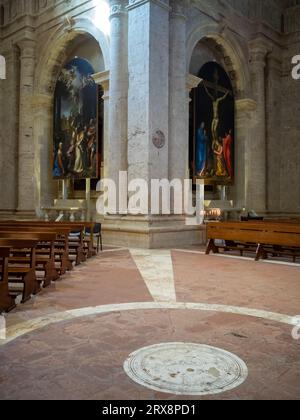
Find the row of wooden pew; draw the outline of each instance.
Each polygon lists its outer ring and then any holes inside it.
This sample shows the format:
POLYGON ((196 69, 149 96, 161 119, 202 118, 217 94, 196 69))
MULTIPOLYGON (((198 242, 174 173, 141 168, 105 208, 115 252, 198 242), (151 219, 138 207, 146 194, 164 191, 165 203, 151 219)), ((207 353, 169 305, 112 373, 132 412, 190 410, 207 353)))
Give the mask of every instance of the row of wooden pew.
POLYGON ((207 227, 207 236, 208 242, 206 254, 209 254, 210 252, 217 253, 221 250, 226 252, 231 251, 238 251, 242 257, 246 253, 255 253, 255 260, 266 259, 270 256, 275 257, 291 257, 294 263, 300 256, 300 221, 282 221, 270 220, 268 221, 228 222, 221 222, 209 223, 207 227))
MULTIPOLYGON (((99 250, 99 242, 96 247, 94 243, 95 224, 90 222, 55 222, 33 221, 0 221, 0 313, 10 311, 16 306, 15 300, 18 295, 22 295, 22 303, 28 301, 31 297, 50 285, 52 281, 56 281, 68 271, 72 270, 74 265, 78 265, 95 255, 99 250)), ((101 225, 97 225, 97 237, 101 240, 101 251, 102 249, 101 225)))

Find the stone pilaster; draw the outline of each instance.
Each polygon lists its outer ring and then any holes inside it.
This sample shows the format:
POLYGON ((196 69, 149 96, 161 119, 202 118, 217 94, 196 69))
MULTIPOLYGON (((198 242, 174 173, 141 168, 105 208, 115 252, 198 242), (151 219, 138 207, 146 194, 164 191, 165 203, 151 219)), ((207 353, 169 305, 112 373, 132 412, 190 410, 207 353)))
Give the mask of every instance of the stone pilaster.
POLYGON ((169 81, 170 85, 169 124, 169 176, 170 180, 177 178, 183 180, 189 177, 188 168, 189 170, 188 153, 189 149, 188 126, 189 118, 188 109, 188 99, 186 85, 186 71, 187 67, 186 58, 186 2, 181 0, 172 0, 170 3, 171 10, 170 15, 170 62, 169 81))
POLYGON ((108 155, 109 145, 109 100, 110 94, 109 96, 110 84, 110 71, 105 71, 92 75, 97 85, 100 85, 102 88, 104 93, 102 98, 104 102, 104 121, 103 136, 104 148, 103 146, 104 154, 103 160, 104 162, 104 169, 102 167, 101 178, 107 178, 108 176, 109 159, 108 155))
POLYGON ((34 174, 35 170, 34 163, 34 152, 33 127, 34 115, 32 111, 32 101, 34 82, 35 58, 35 42, 31 40, 23 40, 18 43, 21 52, 20 59, 20 104, 19 127, 19 151, 18 174, 18 212, 31 212, 35 209, 34 187, 34 174))
POLYGON ((128 98, 128 163, 129 181, 136 178, 141 178, 150 183, 150 179, 160 179, 169 177, 169 77, 169 1, 131 0, 128 7, 129 22, 128 29, 129 33, 128 44, 129 89, 128 98))
POLYGON ((18 103, 19 95, 18 88, 19 84, 18 55, 18 48, 14 45, 7 45, 5 50, 0 48, 0 53, 6 58, 6 79, 0 81, 0 89, 1 93, 0 98, 1 102, 0 107, 0 124, 1 128, 0 137, 0 145, 1 149, 0 156, 0 184, 1 188, 0 201, 0 209, 5 211, 12 212, 16 211, 18 198, 17 196, 18 176, 18 170, 17 166, 18 158, 18 120, 19 108, 18 103))
POLYGON ((236 101, 235 117, 236 125, 236 131, 238 134, 238 138, 235 144, 235 182, 234 187, 231 188, 234 195, 234 201, 235 207, 240 208, 246 207, 249 211, 253 207, 251 199, 253 198, 251 194, 253 182, 252 175, 253 166, 250 159, 253 139, 253 131, 248 121, 253 121, 255 117, 255 113, 257 109, 257 105, 255 101, 251 99, 241 99, 236 101))
POLYGON ((280 212, 280 190, 281 178, 280 174, 281 160, 282 159, 281 152, 282 145, 281 145, 279 133, 281 129, 281 98, 280 100, 282 85, 282 63, 279 54, 273 54, 268 56, 267 63, 266 92, 266 107, 267 111, 266 120, 266 136, 267 142, 266 146, 267 154, 266 158, 267 166, 267 210, 271 212, 280 212))
POLYGON ((51 157, 53 153, 53 95, 38 94, 34 96, 31 101, 32 111, 35 115, 33 128, 34 140, 34 148, 35 152, 34 161, 34 165, 35 205, 36 214, 42 216, 41 208, 52 206, 55 198, 58 196, 58 182, 53 180, 52 173, 52 161, 51 157))
POLYGON ((253 125, 253 135, 249 149, 249 153, 250 164, 248 186, 248 202, 249 206, 258 212, 264 213, 266 210, 267 188, 266 181, 267 177, 266 156, 266 95, 266 77, 265 73, 266 65, 266 58, 269 50, 267 45, 261 39, 257 39, 250 42, 250 67, 252 86, 252 91, 253 97, 257 104, 255 118, 252 123, 253 125))
POLYGON ((127 12, 125 8, 127 1, 121 0, 110 0, 111 11, 110 18, 111 25, 110 46, 110 79, 109 124, 109 137, 107 155, 107 176, 118 184, 119 175, 119 171, 123 170, 127 170, 127 112, 128 90, 128 45, 127 41, 128 31, 128 21, 127 12))

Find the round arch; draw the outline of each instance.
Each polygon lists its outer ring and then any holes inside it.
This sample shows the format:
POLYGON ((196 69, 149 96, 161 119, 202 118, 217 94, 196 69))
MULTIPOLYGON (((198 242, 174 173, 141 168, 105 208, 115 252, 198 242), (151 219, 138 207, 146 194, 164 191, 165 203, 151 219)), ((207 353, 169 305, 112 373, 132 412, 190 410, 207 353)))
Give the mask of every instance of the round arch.
POLYGON ((205 40, 211 40, 214 45, 217 49, 225 65, 224 69, 230 77, 235 93, 235 136, 236 140, 235 145, 235 185, 228 188, 229 199, 234 201, 236 206, 244 207, 247 200, 247 172, 248 174, 247 150, 251 133, 251 128, 247 123, 254 115, 256 104, 252 99, 251 86, 248 51, 247 47, 228 30, 225 23, 206 22, 199 26, 199 21, 194 24, 187 37, 186 54, 187 72, 189 73, 192 57, 198 43, 205 40))
POLYGON ((35 205, 37 215, 42 216, 41 208, 53 205, 53 200, 57 198, 58 190, 58 183, 53 181, 52 176, 52 166, 50 157, 52 153, 53 119, 53 114, 54 92, 56 82, 62 67, 68 57, 68 50, 79 36, 86 35, 91 37, 96 41, 103 56, 104 70, 109 70, 110 63, 109 58, 109 40, 107 36, 93 24, 92 20, 86 17, 69 20, 65 20, 52 34, 47 41, 39 57, 37 62, 33 101, 33 107, 36 118, 34 120, 33 130, 35 157, 35 172, 34 176, 35 182, 35 205))
POLYGON ((204 39, 212 39, 223 51, 224 59, 226 56, 227 66, 232 74, 232 78, 236 91, 236 95, 238 99, 249 96, 250 79, 248 58, 245 54, 241 44, 232 36, 230 32, 225 29, 220 30, 220 25, 216 23, 210 23, 208 24, 199 26, 192 31, 188 37, 187 42, 187 66, 189 71, 189 68, 193 53, 198 43, 204 39))
POLYGON ((96 40, 102 53, 105 67, 104 70, 109 70, 110 63, 109 48, 109 39, 103 32, 94 25, 91 19, 87 18, 78 18, 71 21, 64 20, 64 22, 51 36, 43 49, 44 53, 42 53, 38 61, 36 71, 35 94, 48 94, 53 92, 56 79, 65 58, 67 47, 79 36, 85 34, 90 36, 96 40))

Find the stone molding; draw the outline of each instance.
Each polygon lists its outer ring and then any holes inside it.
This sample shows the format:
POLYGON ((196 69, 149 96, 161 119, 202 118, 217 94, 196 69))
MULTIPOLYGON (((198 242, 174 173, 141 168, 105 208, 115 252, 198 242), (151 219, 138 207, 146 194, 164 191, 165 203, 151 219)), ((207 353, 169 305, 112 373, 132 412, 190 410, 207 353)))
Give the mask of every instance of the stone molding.
POLYGON ((170 6, 162 1, 163 0, 129 0, 129 3, 127 7, 125 8, 129 11, 148 3, 151 3, 161 7, 169 12, 170 12, 170 6))
POLYGON ((105 71, 93 74, 92 76, 95 81, 95 82, 97 85, 101 85, 104 91, 103 100, 104 98, 104 100, 109 98, 109 94, 110 78, 110 71, 108 70, 105 71))
POLYGON ((170 10, 171 8, 170 14, 171 18, 175 18, 187 20, 187 15, 186 17, 187 9, 187 4, 186 0, 172 0, 170 3, 170 10))
POLYGON ((251 112, 256 111, 257 107, 257 103, 255 100, 248 98, 244 98, 246 99, 240 99, 236 100, 235 104, 237 113, 238 112, 251 112))
POLYGON ((26 39, 19 41, 17 44, 20 49, 21 53, 20 58, 22 59, 29 58, 33 58, 35 57, 36 41, 29 39, 26 39))
POLYGON ((198 87, 202 81, 203 79, 200 78, 194 75, 190 74, 188 74, 187 77, 187 83, 186 83, 188 91, 190 92, 193 89, 198 87))
POLYGON ((127 14, 126 7, 124 4, 124 1, 120 0, 111 0, 110 3, 110 16, 109 18, 110 20, 114 18, 123 16, 123 15, 127 14))
POLYGON ((37 94, 32 97, 31 105, 32 104, 33 109, 45 109, 51 110, 53 106, 53 99, 52 95, 38 94, 37 94))

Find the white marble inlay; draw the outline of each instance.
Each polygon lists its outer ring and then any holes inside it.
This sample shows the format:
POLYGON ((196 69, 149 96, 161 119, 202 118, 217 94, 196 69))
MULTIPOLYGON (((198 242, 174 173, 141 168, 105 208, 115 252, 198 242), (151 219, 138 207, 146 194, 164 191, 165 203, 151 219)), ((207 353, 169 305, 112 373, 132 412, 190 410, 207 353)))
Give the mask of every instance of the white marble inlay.
POLYGON ((170 250, 154 250, 130 249, 131 255, 146 284, 149 291, 155 301, 164 302, 176 302, 176 296, 174 280, 173 264, 170 250))
POLYGON ((158 391, 178 395, 197 395, 201 396, 221 393, 235 388, 239 386, 247 379, 248 371, 246 364, 237 356, 222 349, 200 344, 182 343, 164 343, 142 348, 131 354, 124 364, 124 369, 127 375, 135 382, 143 386, 158 391))
POLYGON ((23 335, 50 325, 64 321, 73 320, 87 316, 95 316, 99 315, 125 311, 144 310, 158 310, 163 309, 208 311, 215 312, 228 313, 264 319, 289 325, 295 325, 294 317, 288 315, 249 308, 237 307, 225 305, 201 303, 166 302, 133 302, 133 303, 101 305, 101 306, 81 308, 50 314, 46 314, 43 316, 21 322, 7 328, 6 335, 6 340, 0 340, 0 346, 8 343, 23 335))
MULTIPOLYGON (((270 264, 284 265, 285 266, 300 267, 300 264, 286 261, 279 261, 267 259, 268 260, 263 260, 255 261, 254 258, 242 256, 233 255, 225 254, 216 254, 210 253, 209 255, 212 257, 224 258, 235 259, 246 261, 250 261, 255 262, 255 264, 261 263, 270 264)), ((183 249, 173 249, 173 251, 187 253, 205 255, 207 254, 203 251, 189 250, 183 249)))

